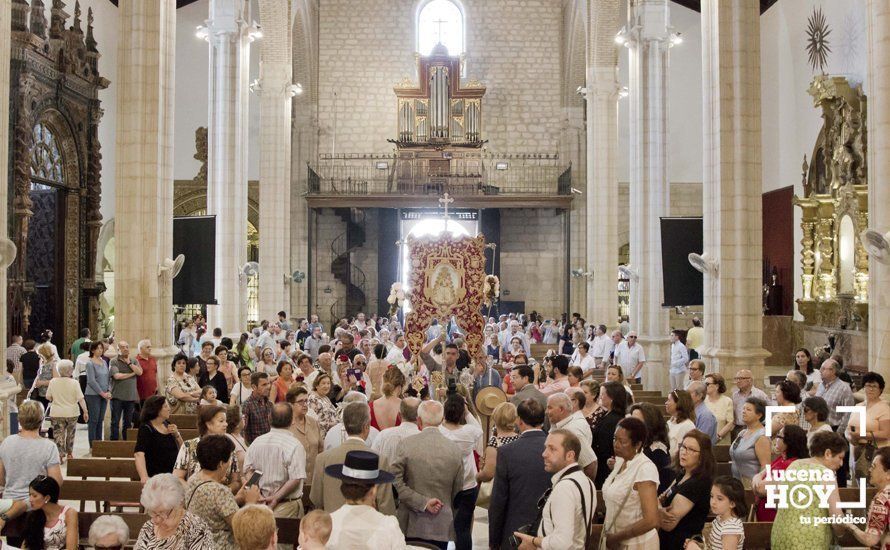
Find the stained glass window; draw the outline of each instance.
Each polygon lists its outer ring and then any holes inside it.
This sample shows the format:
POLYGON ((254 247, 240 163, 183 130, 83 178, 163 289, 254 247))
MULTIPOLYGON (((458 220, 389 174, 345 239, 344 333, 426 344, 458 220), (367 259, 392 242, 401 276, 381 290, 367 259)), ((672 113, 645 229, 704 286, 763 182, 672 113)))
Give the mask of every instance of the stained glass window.
POLYGON ((33 177, 39 178, 45 180, 59 183, 63 183, 63 177, 62 158, 54 136, 48 127, 41 123, 38 123, 33 130, 33 140, 34 146, 32 151, 31 166, 31 173, 33 177))

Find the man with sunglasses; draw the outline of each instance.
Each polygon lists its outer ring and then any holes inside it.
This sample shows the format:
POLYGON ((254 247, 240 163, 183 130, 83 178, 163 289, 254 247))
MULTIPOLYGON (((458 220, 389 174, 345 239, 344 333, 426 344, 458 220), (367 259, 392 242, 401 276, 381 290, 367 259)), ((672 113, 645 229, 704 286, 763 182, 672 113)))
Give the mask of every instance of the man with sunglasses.
POLYGON ((742 411, 748 398, 752 397, 756 397, 768 403, 771 402, 766 393, 753 385, 753 377, 751 371, 746 369, 742 369, 737 372, 734 378, 736 387, 731 396, 734 407, 735 427, 732 434, 733 441, 741 430, 745 428, 745 424, 742 420, 742 411))
POLYGON ((635 331, 630 331, 627 336, 627 339, 616 345, 614 352, 614 364, 620 365, 627 381, 636 381, 638 384, 641 380, 640 375, 646 361, 645 354, 641 345, 637 343, 638 336, 635 331))

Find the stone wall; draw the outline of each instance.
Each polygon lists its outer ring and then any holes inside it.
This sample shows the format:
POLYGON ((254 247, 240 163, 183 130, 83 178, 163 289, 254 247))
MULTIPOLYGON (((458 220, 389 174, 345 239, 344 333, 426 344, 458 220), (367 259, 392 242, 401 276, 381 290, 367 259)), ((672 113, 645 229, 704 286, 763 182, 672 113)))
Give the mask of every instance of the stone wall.
MULTIPOLYGON (((341 153, 389 152, 393 147, 385 140, 396 137, 396 98, 392 87, 407 76, 416 82, 415 0, 329 0, 319 6, 318 96, 319 153, 330 153, 333 145, 341 153)), ((562 118, 560 108, 561 73, 560 69, 562 24, 560 4, 554 0, 464 0, 467 53, 466 78, 482 81, 488 87, 483 106, 483 137, 489 140, 488 149, 498 152, 556 152, 562 118)))
POLYGON ((535 310, 549 317, 557 316, 565 310, 564 300, 565 258, 566 251, 564 231, 564 215, 553 209, 506 209, 501 211, 501 227, 500 274, 502 301, 524 301, 526 311, 535 310), (504 290, 509 290, 509 295, 503 296, 504 290))

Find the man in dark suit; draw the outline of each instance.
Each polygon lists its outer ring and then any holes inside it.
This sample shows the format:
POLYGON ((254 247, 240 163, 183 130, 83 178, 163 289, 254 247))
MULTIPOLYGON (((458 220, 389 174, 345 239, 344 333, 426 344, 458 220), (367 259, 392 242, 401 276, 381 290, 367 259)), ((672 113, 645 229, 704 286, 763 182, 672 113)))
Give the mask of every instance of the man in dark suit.
POLYGON ((545 410, 536 399, 527 399, 517 406, 518 418, 517 425, 522 433, 519 439, 498 449, 496 468, 489 509, 489 546, 494 549, 499 548, 506 549, 511 548, 508 542, 512 534, 520 527, 532 522, 536 518, 538 501, 551 484, 551 475, 545 471, 543 456, 546 434, 541 430, 545 416, 545 410))
POLYGON ((534 386, 534 371, 531 366, 524 365, 513 367, 510 374, 514 389, 516 393, 510 398, 510 402, 518 407, 524 401, 528 399, 534 399, 541 407, 541 411, 546 410, 547 402, 547 397, 534 386))

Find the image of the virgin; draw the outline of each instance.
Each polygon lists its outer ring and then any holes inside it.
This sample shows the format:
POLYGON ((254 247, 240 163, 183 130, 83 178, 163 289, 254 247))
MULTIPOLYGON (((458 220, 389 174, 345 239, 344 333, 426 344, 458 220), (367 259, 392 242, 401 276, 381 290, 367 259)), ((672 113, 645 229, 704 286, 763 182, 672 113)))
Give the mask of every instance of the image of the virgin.
POLYGON ((460 277, 453 265, 449 262, 442 262, 435 267, 430 274, 426 289, 428 298, 435 304, 440 306, 453 305, 459 300, 459 289, 461 288, 460 277))

